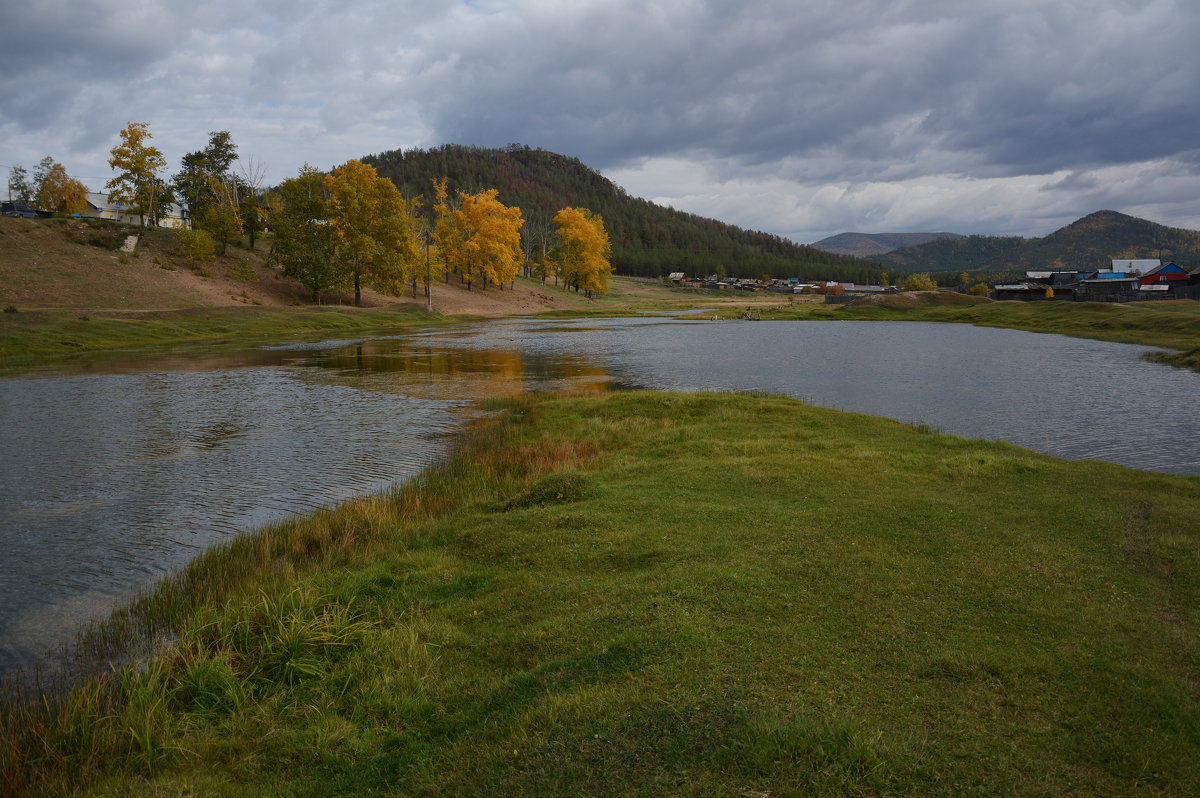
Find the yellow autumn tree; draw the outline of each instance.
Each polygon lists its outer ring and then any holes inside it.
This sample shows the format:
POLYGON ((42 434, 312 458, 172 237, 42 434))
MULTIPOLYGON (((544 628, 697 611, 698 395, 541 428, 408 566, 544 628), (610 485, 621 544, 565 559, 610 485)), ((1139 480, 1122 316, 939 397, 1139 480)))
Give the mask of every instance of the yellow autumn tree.
POLYGON ((37 197, 38 206, 43 209, 65 214, 83 213, 87 206, 87 188, 79 181, 70 177, 62 164, 55 162, 50 167, 40 185, 37 197))
POLYGON ((520 234, 523 218, 519 208, 506 206, 497 199, 498 190, 490 189, 473 194, 458 191, 457 207, 451 207, 445 179, 433 181, 435 221, 432 236, 438 257, 447 272, 457 273, 470 290, 477 275, 482 277, 485 289, 489 280, 503 289, 503 283, 514 280, 523 260, 520 234))
POLYGON ((609 278, 612 272, 611 261, 611 245, 601 216, 587 209, 567 207, 562 209, 555 215, 554 220, 558 242, 551 256, 555 270, 566 286, 585 293, 589 298, 595 293, 607 293, 609 278))
POLYGON ((406 270, 417 261, 416 247, 405 201, 392 181, 379 177, 373 166, 352 159, 326 176, 325 183, 333 210, 332 223, 351 263, 356 305, 361 305, 363 285, 386 294, 398 295, 402 293, 406 270))
POLYGON ((433 179, 435 220, 430 234, 432 246, 429 252, 430 271, 437 269, 438 274, 445 273, 448 281, 450 270, 457 271, 462 259, 461 255, 462 233, 456 208, 450 206, 447 188, 447 179, 433 179))
POLYGON ((514 280, 523 261, 520 234, 523 219, 519 207, 506 206, 497 199, 498 192, 495 188, 472 194, 460 193, 462 204, 458 212, 463 233, 461 246, 469 271, 478 270, 485 289, 489 280, 502 289, 504 283, 514 280))
POLYGON ((165 187, 159 175, 167 167, 167 161, 158 149, 147 142, 152 138, 147 123, 131 122, 120 132, 122 142, 111 149, 108 165, 119 173, 105 185, 111 200, 127 205, 133 213, 140 216, 144 226, 148 217, 156 219, 156 209, 165 187))

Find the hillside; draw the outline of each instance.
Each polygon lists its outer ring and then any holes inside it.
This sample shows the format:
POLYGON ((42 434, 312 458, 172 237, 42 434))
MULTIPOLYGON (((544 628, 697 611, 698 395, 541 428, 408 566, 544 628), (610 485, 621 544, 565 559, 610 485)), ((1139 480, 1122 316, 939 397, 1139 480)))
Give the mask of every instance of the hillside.
POLYGON ((585 207, 602 214, 613 245, 613 265, 618 274, 657 278, 679 270, 691 274, 725 273, 730 276, 757 277, 762 275, 869 282, 877 281, 881 270, 877 264, 793 243, 781 237, 666 208, 630 195, 599 173, 575 159, 544 150, 514 145, 502 150, 449 145, 429 150, 393 150, 361 159, 392 179, 406 196, 429 196, 432 179, 446 177, 452 192, 497 188, 502 202, 522 208, 527 246, 537 249, 550 240, 553 214, 565 206, 585 207))
POLYGON ((193 265, 178 252, 177 242, 169 230, 125 225, 91 219, 30 219, 0 218, 0 304, 25 309, 75 309, 158 310, 237 305, 287 306, 307 299, 305 290, 262 265, 265 248, 256 253, 231 247, 227 257, 193 265), (131 254, 118 251, 128 235, 139 235, 138 247, 131 254))
MULTIPOLYGON (((265 263, 269 244, 261 240, 254 251, 231 245, 227 256, 195 264, 181 254, 173 233, 165 229, 145 228, 92 219, 20 219, 0 217, 0 306, 17 308, 21 312, 42 310, 134 313, 245 306, 272 308, 290 308, 311 305, 308 291, 265 263), (139 235, 139 243, 134 253, 121 253, 118 248, 128 235, 139 235)), ((468 291, 456 283, 440 283, 433 289, 434 309, 440 313, 494 316, 587 308, 595 305, 582 297, 528 280, 517 280, 512 290, 468 291)), ((423 297, 393 297, 366 290, 363 304, 369 308, 424 304, 423 297)), ((330 292, 323 299, 325 305, 346 306, 352 304, 353 295, 330 292)), ((614 284, 612 294, 627 300, 639 290, 636 286, 614 284)))
POLYGON ((1029 269, 1056 268, 1091 270, 1106 267, 1112 258, 1155 258, 1172 259, 1184 266, 1200 263, 1200 232, 1166 226, 1110 210, 1103 210, 1088 215, 1042 238, 1025 239, 1014 237, 972 236, 955 240, 941 240, 903 248, 873 258, 896 272, 935 271, 979 271, 989 273, 1022 272, 1029 269))
POLYGON ((862 258, 868 258, 901 248, 915 246, 939 239, 960 239, 965 237, 959 234, 946 232, 934 233, 919 232, 913 233, 869 233, 845 232, 814 242, 811 246, 828 252, 862 258))

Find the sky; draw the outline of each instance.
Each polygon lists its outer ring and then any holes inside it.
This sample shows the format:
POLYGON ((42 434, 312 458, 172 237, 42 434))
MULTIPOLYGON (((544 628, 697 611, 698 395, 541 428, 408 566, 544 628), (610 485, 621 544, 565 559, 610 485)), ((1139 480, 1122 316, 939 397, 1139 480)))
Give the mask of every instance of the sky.
POLYGON ((113 175, 106 162, 128 121, 146 122, 173 175, 183 154, 204 148, 210 131, 229 130, 243 162, 277 184, 307 163, 324 170, 371 153, 455 143, 498 148, 516 142, 577 157, 638 197, 806 243, 840 232, 938 232, 1041 236, 1097 209, 1116 210, 1176 227, 1200 229, 1200 3, 1191 0, 214 0, 0 0, 0 168, 32 167, 48 154, 95 191, 113 175))

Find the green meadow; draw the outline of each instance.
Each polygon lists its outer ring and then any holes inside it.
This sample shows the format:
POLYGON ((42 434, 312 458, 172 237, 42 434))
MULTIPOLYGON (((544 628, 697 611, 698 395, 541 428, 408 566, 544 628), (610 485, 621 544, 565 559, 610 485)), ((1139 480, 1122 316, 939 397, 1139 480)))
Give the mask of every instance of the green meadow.
POLYGON ((620 392, 602 396, 525 397, 494 404, 448 462, 394 491, 237 539, 146 594, 85 639, 97 659, 145 642, 158 652, 82 682, 65 699, 28 705, 10 693, 0 732, 0 792, 54 795, 245 796, 432 795, 1200 795, 1200 478, 1160 475, 1092 461, 1068 462, 997 442, 980 442, 770 396, 620 392))
POLYGON ((359 332, 447 321, 444 317, 408 305, 404 310, 363 310, 341 307, 277 308, 233 307, 154 311, 104 312, 68 310, 39 310, 0 314, 0 365, 13 366, 45 362, 46 356, 65 355, 95 351, 241 338, 250 339, 314 332, 318 333, 359 332))

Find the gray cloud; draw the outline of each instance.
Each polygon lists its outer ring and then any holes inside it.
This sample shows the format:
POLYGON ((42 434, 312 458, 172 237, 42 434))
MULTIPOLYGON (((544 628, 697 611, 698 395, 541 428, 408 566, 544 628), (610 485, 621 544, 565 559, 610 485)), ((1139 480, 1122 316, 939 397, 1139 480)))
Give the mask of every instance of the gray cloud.
POLYGON ((113 0, 0 0, 0 48, 11 67, 0 78, 0 162, 31 163, 49 151, 79 175, 104 177, 107 152, 127 120, 147 121, 173 166, 183 153, 203 146, 209 130, 230 129, 243 152, 268 163, 273 181, 292 173, 305 160, 323 168, 378 150, 456 142, 496 146, 518 141, 573 155, 629 183, 629 190, 687 209, 805 239, 844 229, 957 229, 966 232, 1048 233, 1044 227, 1105 207, 1152 209, 1167 224, 1197 224, 1200 212, 1186 197, 1200 195, 1195 138, 1200 108, 1190 97, 1198 70, 1190 46, 1200 32, 1200 12, 1187 0, 980 0, 976 2, 868 0, 737 4, 715 0, 531 0, 300 2, 118 3, 113 0))

